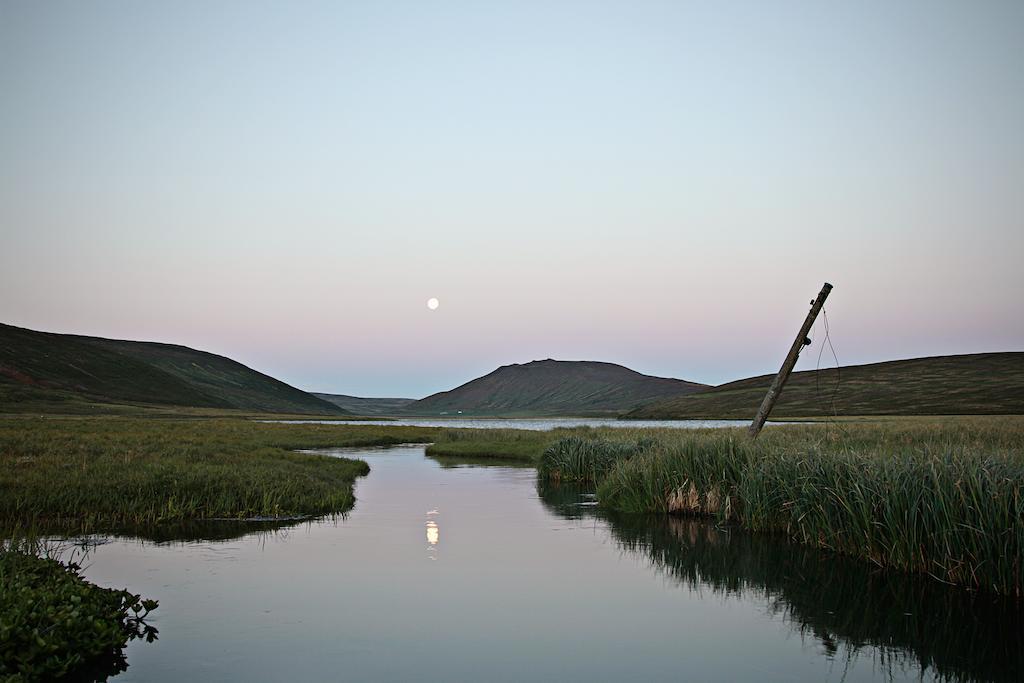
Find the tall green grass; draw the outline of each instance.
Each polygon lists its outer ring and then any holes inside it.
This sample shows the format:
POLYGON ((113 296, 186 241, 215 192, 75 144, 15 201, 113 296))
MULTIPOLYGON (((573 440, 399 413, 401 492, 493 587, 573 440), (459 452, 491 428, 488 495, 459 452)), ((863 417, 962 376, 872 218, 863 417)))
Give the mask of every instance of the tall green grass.
POLYGON ((799 542, 866 559, 878 565, 931 575, 942 581, 1024 597, 1024 420, 1006 419, 847 427, 840 431, 794 426, 779 428, 754 443, 737 431, 690 432, 659 440, 657 446, 634 458, 617 460, 598 484, 598 499, 604 506, 621 511, 711 515, 757 531, 784 533, 799 542))
POLYGON ((880 454, 842 451, 824 456, 790 451, 758 460, 746 469, 740 483, 741 496, 748 504, 742 521, 753 530, 783 530, 801 542, 865 558, 876 564, 929 574, 941 580, 1021 596, 1024 564, 1024 463, 1019 458, 971 454, 953 446, 943 450, 915 449, 880 454))
POLYGON ((726 519, 735 518, 741 505, 736 489, 742 471, 753 457, 749 441, 730 429, 725 433, 708 431, 659 443, 656 448, 650 448, 633 461, 618 463, 600 481, 599 500, 613 509, 626 512, 659 512, 714 515, 726 519))
POLYGON ((547 447, 541 456, 538 466, 538 477, 553 482, 597 482, 618 462, 627 460, 651 447, 655 442, 652 438, 618 441, 574 435, 560 438, 547 447))

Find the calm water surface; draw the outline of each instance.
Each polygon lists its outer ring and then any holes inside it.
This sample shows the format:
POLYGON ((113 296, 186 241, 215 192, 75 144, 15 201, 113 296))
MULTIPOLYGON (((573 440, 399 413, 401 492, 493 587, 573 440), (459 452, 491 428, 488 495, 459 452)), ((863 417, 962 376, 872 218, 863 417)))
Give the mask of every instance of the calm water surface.
MULTIPOLYGON (((91 550, 85 575, 104 586, 126 587, 161 602, 150 621, 161 631, 157 643, 133 642, 128 649, 129 668, 117 681, 525 681, 759 681, 1018 680, 1024 661, 1020 613, 1015 607, 929 582, 876 573, 867 567, 768 538, 724 531, 702 521, 603 517, 587 492, 566 488, 538 490, 534 469, 509 467, 453 467, 425 457, 422 445, 382 449, 343 449, 324 452, 368 460, 373 471, 357 485, 358 502, 346 519, 308 523, 227 539, 159 542, 116 538, 91 550)), ((231 525, 213 533, 213 537, 243 533, 231 525)))

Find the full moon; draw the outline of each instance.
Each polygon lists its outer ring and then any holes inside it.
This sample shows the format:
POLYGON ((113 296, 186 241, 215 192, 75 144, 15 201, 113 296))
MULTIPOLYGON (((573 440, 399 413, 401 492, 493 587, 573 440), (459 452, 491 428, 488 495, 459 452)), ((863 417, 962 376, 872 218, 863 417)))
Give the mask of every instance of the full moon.
POLYGON ((439 299, 431 297, 433 298, 428 299, 427 303, 427 307, 431 310, 436 310, 439 306, 439 299))

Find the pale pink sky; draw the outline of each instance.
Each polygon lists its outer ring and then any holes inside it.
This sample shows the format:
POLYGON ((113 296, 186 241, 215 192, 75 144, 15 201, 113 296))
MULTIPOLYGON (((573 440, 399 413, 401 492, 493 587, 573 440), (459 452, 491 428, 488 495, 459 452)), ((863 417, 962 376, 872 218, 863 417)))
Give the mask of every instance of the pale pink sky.
MULTIPOLYGON (((811 300, 826 278, 836 286, 828 307, 835 346, 844 364, 937 354, 1023 349, 1024 233, 1024 7, 1021 3, 869 2, 826 8, 819 3, 739 3, 726 11, 707 4, 622 3, 382 5, 378 3, 191 5, 94 3, 4 3, 0 12, 0 321, 38 329, 180 343, 229 356, 303 388, 361 395, 420 396, 456 385, 500 365, 547 357, 615 361, 643 372, 713 383, 776 370, 811 300)), ((800 365, 814 367, 819 337, 800 365)))

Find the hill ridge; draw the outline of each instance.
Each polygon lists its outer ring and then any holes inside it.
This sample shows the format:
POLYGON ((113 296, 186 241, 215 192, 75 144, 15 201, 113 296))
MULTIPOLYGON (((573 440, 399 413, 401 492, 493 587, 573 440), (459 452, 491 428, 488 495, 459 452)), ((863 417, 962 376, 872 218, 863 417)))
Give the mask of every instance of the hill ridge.
POLYGON ((323 414, 347 414, 342 409, 226 356, 166 342, 136 341, 36 331, 0 323, 0 404, 24 401, 62 402, 87 400, 102 403, 138 403, 206 408, 229 408, 276 412, 323 414))
MULTIPOLYGON (((835 399, 835 412, 839 415, 889 415, 1024 414, 1024 352, 988 352, 982 353, 942 355, 870 363, 795 372, 786 384, 772 413, 776 417, 813 417, 833 414, 831 395, 837 379, 839 383, 835 399)), ((642 406, 622 416, 628 419, 751 418, 776 373, 772 373, 733 381, 710 388, 698 395, 670 399, 642 406)))
POLYGON ((446 391, 439 392, 409 404, 404 412, 422 415, 453 414, 492 416, 535 415, 603 415, 616 414, 649 401, 701 390, 705 385, 678 379, 644 375, 621 365, 604 361, 564 361, 550 358, 500 366, 495 370, 446 391))
POLYGON ((414 402, 417 399, 393 397, 359 397, 350 395, 321 392, 309 392, 314 396, 334 404, 343 409, 361 416, 386 416, 400 413, 405 406, 414 402))

